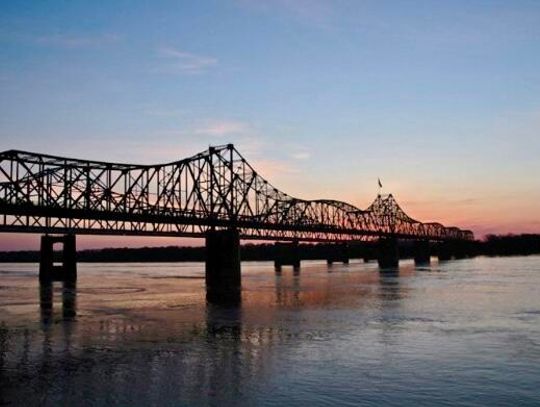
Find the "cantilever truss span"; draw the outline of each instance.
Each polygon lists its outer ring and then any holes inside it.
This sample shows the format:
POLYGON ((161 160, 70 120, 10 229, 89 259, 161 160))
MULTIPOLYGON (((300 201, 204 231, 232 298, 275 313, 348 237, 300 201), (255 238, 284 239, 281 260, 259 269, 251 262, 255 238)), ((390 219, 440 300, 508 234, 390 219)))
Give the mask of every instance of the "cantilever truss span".
POLYGON ((401 238, 438 240, 473 239, 472 232, 444 226, 438 223, 423 223, 410 218, 399 206, 392 195, 379 196, 365 211, 347 203, 331 200, 304 200, 292 197, 280 191, 261 177, 233 146, 229 144, 210 148, 206 151, 186 159, 162 165, 136 165, 80 160, 12 150, 0 153, 0 232, 22 232, 188 236, 203 236, 208 229, 237 228, 243 239, 319 241, 336 241, 369 240, 379 237, 390 236, 401 238))

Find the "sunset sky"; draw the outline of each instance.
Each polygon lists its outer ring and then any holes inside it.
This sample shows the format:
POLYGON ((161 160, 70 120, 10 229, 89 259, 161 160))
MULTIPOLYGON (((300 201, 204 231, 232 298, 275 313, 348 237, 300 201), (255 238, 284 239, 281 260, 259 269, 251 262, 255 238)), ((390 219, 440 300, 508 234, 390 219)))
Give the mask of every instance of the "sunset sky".
MULTIPOLYGON (((303 199, 331 198, 366 207, 378 194, 377 178, 381 178, 384 193, 392 192, 405 211, 414 218, 472 229, 479 238, 487 233, 540 232, 540 1, 373 1, 271 0, 66 2, 67 1, 4 1, 0 8, 0 150, 19 149, 91 159, 141 163, 169 162, 206 149, 208 145, 233 143, 260 173, 281 190, 303 199)), ((78 247, 201 244, 194 240, 162 238, 79 237, 78 247)), ((37 249, 39 235, 0 235, 0 249, 37 249)))

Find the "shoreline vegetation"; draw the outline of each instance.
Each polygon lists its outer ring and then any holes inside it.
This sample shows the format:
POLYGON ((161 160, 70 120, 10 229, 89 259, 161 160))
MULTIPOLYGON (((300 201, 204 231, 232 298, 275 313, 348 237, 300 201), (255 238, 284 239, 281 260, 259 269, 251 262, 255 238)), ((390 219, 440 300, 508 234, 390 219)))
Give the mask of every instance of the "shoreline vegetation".
MULTIPOLYGON (((82 250, 77 252, 77 262, 197 262, 205 260, 206 253, 204 246, 168 246, 166 247, 115 248, 107 248, 91 250, 82 250)), ((471 242, 470 253, 474 255, 501 256, 540 254, 540 234, 520 234, 518 235, 487 235, 484 240, 471 242)), ((266 243, 256 244, 248 243, 241 246, 241 258, 245 261, 269 261, 274 259, 275 247, 273 243, 266 243)), ((0 263, 39 262, 39 250, 31 251, 8 251, 0 252, 0 263)), ((326 259, 326 244, 299 244, 299 252, 301 259, 307 260, 326 259)), ((363 258, 370 246, 365 244, 360 245, 350 244, 348 250, 350 258, 363 258)), ((400 247, 400 258, 404 259, 413 257, 414 252, 412 242, 401 242, 400 247)), ((60 253, 55 251, 55 257, 60 258, 60 253)), ((369 257, 374 258, 373 247, 369 257)))

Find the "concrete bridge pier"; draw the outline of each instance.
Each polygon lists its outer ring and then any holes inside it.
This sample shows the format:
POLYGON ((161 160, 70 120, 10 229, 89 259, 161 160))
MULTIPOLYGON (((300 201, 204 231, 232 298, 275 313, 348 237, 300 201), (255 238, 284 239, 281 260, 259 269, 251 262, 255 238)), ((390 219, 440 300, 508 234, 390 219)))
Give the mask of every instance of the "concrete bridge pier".
POLYGON ((370 242, 371 243, 364 242, 362 246, 362 258, 364 263, 367 263, 377 258, 377 254, 376 256, 377 251, 376 244, 375 246, 370 242))
POLYGON ((223 230, 210 230, 206 232, 206 257, 205 268, 206 298, 209 303, 218 304, 238 304, 241 300, 241 276, 240 243, 239 232, 235 229, 227 229, 223 230))
POLYGON ((43 235, 41 239, 39 278, 41 283, 49 283, 54 281, 73 282, 77 280, 76 251, 76 238, 74 234, 70 234, 61 236, 43 235), (54 266, 54 244, 59 243, 63 244, 62 253, 62 265, 58 266, 54 266))
POLYGON ((382 269, 397 268, 399 264, 399 257, 398 242, 396 238, 392 237, 388 237, 384 238, 380 238, 378 241, 377 249, 379 267, 382 269))
POLYGON ((477 256, 475 244, 473 241, 469 241, 465 240, 461 242, 463 245, 463 249, 466 257, 471 258, 477 256))
POLYGON ((438 255, 438 260, 441 261, 448 261, 452 259, 453 255, 453 247, 452 243, 448 241, 444 241, 439 244, 437 249, 438 255))
POLYGON ((455 241, 454 243, 453 241, 454 251, 454 258, 457 259, 463 259, 467 257, 468 253, 467 246, 467 242, 465 241, 455 241))
POLYGON ((300 267, 300 258, 298 241, 294 241, 289 243, 279 242, 275 242, 275 252, 274 267, 276 272, 280 272, 283 265, 292 265, 294 271, 299 271, 300 267))
POLYGON ((326 248, 326 260, 328 265, 332 265, 335 262, 340 262, 344 264, 349 264, 349 248, 347 243, 337 243, 339 244, 328 245, 326 248))
POLYGON ((430 244, 429 240, 416 240, 414 243, 414 259, 416 265, 430 265, 430 244))

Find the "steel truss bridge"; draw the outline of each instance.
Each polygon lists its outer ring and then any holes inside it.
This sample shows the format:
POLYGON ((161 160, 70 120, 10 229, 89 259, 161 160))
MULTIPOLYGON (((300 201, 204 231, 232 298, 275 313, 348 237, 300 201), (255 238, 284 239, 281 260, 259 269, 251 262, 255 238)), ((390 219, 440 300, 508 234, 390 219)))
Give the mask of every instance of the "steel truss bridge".
POLYGON ((305 200, 292 197, 272 186, 248 163, 232 144, 214 147, 188 158, 166 164, 140 165, 81 160, 14 150, 0 152, 0 232, 16 232, 139 235, 203 237, 208 230, 236 229, 242 239, 326 242, 363 241, 386 237, 432 241, 473 240, 473 232, 453 227, 446 227, 438 223, 424 223, 411 218, 400 207, 392 195, 379 195, 367 209, 362 210, 348 203, 332 200, 305 200))

